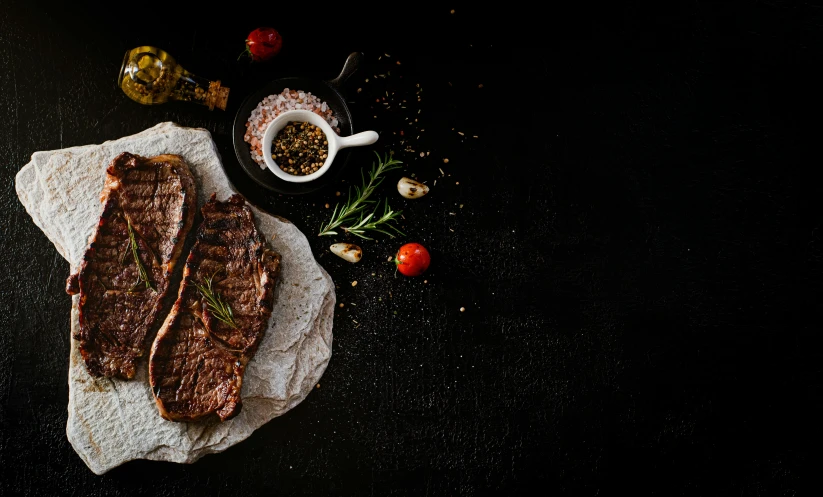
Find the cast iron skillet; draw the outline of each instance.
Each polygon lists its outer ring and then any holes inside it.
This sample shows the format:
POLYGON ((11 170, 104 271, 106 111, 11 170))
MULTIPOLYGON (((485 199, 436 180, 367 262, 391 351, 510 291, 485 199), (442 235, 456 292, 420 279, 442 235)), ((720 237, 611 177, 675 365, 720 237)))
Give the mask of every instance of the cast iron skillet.
POLYGON ((341 86, 357 69, 363 56, 359 51, 349 54, 339 75, 329 81, 303 77, 287 77, 273 80, 246 98, 238 110, 233 125, 233 144, 238 161, 247 174, 258 184, 274 192, 293 195, 309 193, 315 191, 333 181, 345 167, 349 159, 351 149, 343 149, 338 153, 328 171, 321 177, 307 183, 293 183, 282 180, 266 168, 261 168, 251 157, 249 144, 244 141, 245 125, 251 113, 264 98, 270 95, 279 93, 286 88, 309 92, 328 104, 337 118, 341 136, 351 136, 354 132, 351 114, 345 99, 340 90, 341 86))

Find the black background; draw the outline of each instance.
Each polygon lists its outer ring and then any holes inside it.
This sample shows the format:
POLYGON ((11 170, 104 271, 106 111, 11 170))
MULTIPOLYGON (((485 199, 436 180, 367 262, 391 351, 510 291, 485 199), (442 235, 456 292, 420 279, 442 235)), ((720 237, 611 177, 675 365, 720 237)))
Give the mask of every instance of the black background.
POLYGON ((4 495, 316 495, 612 495, 619 489, 654 495, 797 495, 816 484, 814 462, 821 436, 821 349, 813 345, 819 331, 822 256, 818 137, 823 7, 782 2, 663 2, 659 5, 547 5, 543 14, 506 2, 488 7, 395 5, 224 4, 187 3, 177 11, 166 4, 114 3, 104 9, 5 1, 0 6, 0 409, 0 492, 4 495), (23 209, 14 192, 14 177, 33 152, 96 143, 132 134, 164 121, 210 129, 232 184, 252 202, 295 223, 307 236, 318 260, 336 281, 338 302, 332 358, 319 386, 295 409, 265 425, 243 443, 189 465, 134 460, 98 477, 89 471, 65 439, 70 300, 63 290, 69 267, 23 209), (265 193, 237 165, 231 142, 231 123, 243 97, 273 78, 305 73, 330 80, 353 50, 364 52, 365 64, 345 86, 357 131, 374 128, 382 137, 375 145, 354 151, 348 173, 328 189, 304 198, 265 193), (379 192, 404 212, 403 237, 362 242, 366 256, 354 266, 327 251, 334 239, 314 236, 334 205, 375 156, 391 150, 404 161, 404 170, 390 174, 379 192), (124 52, 143 43, 163 47, 193 72, 231 87, 227 111, 180 104, 144 107, 126 98, 114 83, 124 52), (285 41, 278 58, 258 65, 236 60, 248 31, 265 24, 279 29, 285 41), (434 255, 429 273, 415 280, 396 275, 388 258, 405 241, 421 241, 434 255), (398 177, 413 173, 433 187, 428 197, 406 202, 393 189, 398 177), (413 103, 405 109, 375 101, 386 94, 413 103))

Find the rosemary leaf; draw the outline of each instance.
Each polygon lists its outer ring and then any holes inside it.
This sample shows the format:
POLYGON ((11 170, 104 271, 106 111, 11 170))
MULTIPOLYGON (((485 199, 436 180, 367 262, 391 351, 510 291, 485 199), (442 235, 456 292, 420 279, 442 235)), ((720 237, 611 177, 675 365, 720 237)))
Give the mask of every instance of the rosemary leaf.
POLYGON ((387 172, 399 168, 402 162, 393 158, 391 153, 385 154, 382 158, 376 151, 377 162, 372 164, 372 168, 369 172, 369 178, 367 182, 361 169, 361 187, 354 186, 354 196, 350 188, 348 193, 347 200, 342 206, 336 205, 333 211, 331 218, 327 224, 321 227, 318 236, 337 235, 335 229, 340 228, 344 224, 353 222, 357 219, 363 220, 364 210, 374 202, 368 199, 384 179, 382 175, 387 172))
POLYGON ((393 230, 396 234, 405 235, 402 231, 391 223, 401 216, 402 211, 393 211, 389 206, 387 200, 385 200, 383 213, 380 217, 376 217, 377 211, 377 206, 372 213, 365 215, 361 215, 360 219, 352 226, 342 227, 346 232, 367 240, 373 239, 365 234, 368 231, 376 231, 387 235, 392 238, 396 235, 389 230, 393 230))
POLYGON ((204 277, 205 284, 194 284, 205 300, 213 316, 217 319, 234 328, 238 328, 234 320, 232 309, 227 303, 223 301, 220 293, 213 292, 212 284, 213 278, 216 272, 210 277, 204 277))
POLYGON ((131 249, 138 271, 138 281, 131 287, 130 291, 132 291, 142 283, 148 288, 154 291, 156 291, 150 282, 147 272, 138 255, 138 248, 135 235, 130 220, 126 219, 131 249))

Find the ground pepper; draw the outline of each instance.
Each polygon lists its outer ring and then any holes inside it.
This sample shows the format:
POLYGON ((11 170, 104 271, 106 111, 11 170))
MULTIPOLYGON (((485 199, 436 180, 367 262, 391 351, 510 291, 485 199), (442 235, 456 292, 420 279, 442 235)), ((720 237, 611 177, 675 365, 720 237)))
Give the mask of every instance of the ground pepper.
POLYGON ((306 175, 314 173, 322 167, 328 155, 328 141, 323 131, 318 127, 310 123, 293 121, 288 123, 275 137, 272 142, 272 158, 284 172, 295 175, 306 175))

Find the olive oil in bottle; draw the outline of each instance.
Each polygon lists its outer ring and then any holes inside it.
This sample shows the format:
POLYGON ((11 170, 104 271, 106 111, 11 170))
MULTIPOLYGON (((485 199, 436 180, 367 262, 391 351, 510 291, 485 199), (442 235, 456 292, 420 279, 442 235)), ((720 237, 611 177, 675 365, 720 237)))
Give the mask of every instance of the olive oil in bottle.
POLYGON ((168 101, 182 101, 191 102, 206 106, 211 110, 216 106, 225 111, 229 89, 220 85, 220 80, 212 81, 195 75, 180 66, 170 54, 158 48, 149 46, 141 46, 130 50, 125 54, 118 78, 118 85, 128 97, 137 102, 148 105, 162 104, 168 101))

